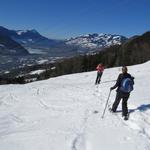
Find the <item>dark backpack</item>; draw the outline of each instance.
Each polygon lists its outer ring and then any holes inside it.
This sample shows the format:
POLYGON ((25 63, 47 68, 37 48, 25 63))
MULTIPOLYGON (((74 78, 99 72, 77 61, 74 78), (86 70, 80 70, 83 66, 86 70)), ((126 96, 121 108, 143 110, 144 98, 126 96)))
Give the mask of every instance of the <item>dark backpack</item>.
POLYGON ((124 78, 121 83, 120 90, 121 91, 125 93, 130 93, 133 89, 133 85, 134 83, 132 79, 130 78, 124 78))

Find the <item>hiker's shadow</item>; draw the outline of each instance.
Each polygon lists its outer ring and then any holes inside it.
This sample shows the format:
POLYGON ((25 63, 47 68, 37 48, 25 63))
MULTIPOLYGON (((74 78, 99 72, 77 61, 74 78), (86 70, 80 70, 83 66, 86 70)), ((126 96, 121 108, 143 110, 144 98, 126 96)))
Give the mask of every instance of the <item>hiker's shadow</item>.
MULTIPOLYGON (((129 113, 132 113, 138 110, 141 112, 148 111, 146 110, 150 109, 150 104, 144 104, 140 106, 135 109, 129 109, 129 113)), ((116 113, 118 113, 122 112, 122 110, 117 110, 116 113)))
POLYGON ((135 109, 129 109, 129 113, 132 113, 138 110, 141 112, 148 111, 146 110, 150 109, 150 104, 144 104, 140 106, 135 109))

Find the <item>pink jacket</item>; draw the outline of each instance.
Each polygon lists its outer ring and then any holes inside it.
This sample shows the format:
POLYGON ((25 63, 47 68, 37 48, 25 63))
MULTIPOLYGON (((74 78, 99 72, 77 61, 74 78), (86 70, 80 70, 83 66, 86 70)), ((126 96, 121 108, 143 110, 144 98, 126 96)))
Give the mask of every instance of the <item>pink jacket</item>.
POLYGON ((104 70, 104 66, 100 64, 96 67, 96 70, 99 72, 103 72, 104 70))

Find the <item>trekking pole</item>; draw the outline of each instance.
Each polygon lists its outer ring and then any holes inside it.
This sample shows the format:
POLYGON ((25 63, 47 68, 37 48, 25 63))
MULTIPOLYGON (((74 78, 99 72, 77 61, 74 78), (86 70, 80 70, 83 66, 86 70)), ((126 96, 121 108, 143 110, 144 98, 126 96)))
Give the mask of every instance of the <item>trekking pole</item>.
POLYGON ((111 92, 111 89, 110 91, 107 99, 103 113, 101 118, 104 118, 104 116, 108 103, 111 92))

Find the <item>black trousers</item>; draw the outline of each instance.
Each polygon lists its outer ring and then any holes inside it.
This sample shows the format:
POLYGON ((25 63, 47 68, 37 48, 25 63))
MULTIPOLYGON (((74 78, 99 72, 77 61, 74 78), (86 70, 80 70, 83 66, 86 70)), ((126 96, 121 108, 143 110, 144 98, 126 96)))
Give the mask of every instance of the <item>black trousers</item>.
POLYGON ((112 107, 112 111, 115 112, 116 112, 116 111, 121 99, 122 99, 122 116, 127 116, 128 112, 127 102, 130 95, 130 93, 127 93, 117 92, 115 100, 112 107))
POLYGON ((99 84, 101 80, 101 77, 103 73, 101 72, 97 72, 97 77, 95 83, 95 84, 99 84))

